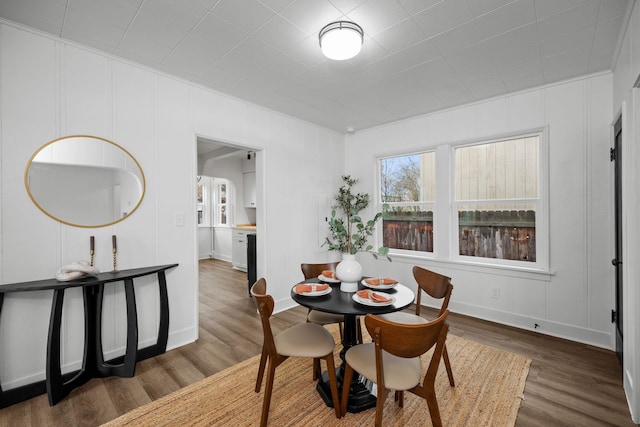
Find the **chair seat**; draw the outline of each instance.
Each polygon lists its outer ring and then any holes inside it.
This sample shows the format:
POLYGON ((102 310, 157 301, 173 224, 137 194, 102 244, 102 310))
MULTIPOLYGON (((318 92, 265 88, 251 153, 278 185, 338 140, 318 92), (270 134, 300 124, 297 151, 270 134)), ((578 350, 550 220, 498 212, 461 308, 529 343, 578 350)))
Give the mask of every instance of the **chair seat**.
POLYGON ((342 322, 344 321, 344 316, 339 314, 323 312, 318 310, 311 310, 308 315, 308 321, 315 324, 324 325, 342 322))
POLYGON ((316 358, 325 356, 333 351, 335 344, 333 337, 329 331, 320 325, 312 323, 304 323, 288 328, 274 337, 274 341, 277 353, 284 356, 316 358))
MULTIPOLYGON (((393 355, 387 352, 383 351, 383 358, 384 380, 386 388, 393 390, 408 390, 419 384, 421 377, 420 357, 410 358, 401 358, 393 355)), ((367 343, 359 345, 353 347, 346 352, 345 357, 346 362, 356 371, 371 381, 376 382, 376 370, 375 347, 375 343, 367 343)))
POLYGON ((380 318, 397 323, 410 324, 422 324, 429 323, 429 320, 417 315, 412 313, 402 312, 394 312, 378 315, 380 318))

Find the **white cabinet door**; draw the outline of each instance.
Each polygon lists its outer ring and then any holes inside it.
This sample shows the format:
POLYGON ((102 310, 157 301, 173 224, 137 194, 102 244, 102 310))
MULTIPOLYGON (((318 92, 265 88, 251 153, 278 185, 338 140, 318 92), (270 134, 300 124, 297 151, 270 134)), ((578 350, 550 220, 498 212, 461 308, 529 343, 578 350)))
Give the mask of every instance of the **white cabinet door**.
POLYGON ((244 203, 244 207, 249 208, 256 208, 256 172, 251 172, 249 173, 244 173, 243 176, 244 203))
POLYGON ((233 230, 232 237, 232 267, 243 271, 247 271, 247 232, 239 230, 233 230))

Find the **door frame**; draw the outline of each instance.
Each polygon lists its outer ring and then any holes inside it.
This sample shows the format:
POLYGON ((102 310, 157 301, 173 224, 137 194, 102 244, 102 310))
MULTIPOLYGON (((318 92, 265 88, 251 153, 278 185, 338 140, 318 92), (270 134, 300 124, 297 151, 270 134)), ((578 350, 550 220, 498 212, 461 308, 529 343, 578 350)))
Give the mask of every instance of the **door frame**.
POLYGON ((623 367, 624 353, 624 302, 623 259, 623 196, 622 179, 623 152, 622 148, 623 132, 623 118, 621 113, 614 122, 613 131, 613 146, 611 156, 614 172, 614 258, 611 260, 614 267, 614 308, 612 311, 612 322, 614 323, 615 351, 621 367, 623 367))

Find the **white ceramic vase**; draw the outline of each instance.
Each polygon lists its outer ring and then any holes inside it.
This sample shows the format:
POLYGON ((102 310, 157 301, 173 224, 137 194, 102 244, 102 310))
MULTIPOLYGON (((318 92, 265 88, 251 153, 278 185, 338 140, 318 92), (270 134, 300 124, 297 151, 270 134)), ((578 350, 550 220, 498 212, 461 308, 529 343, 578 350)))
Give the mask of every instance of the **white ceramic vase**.
POLYGON ((341 262, 336 266, 336 274, 341 283, 340 290, 344 292, 356 292, 358 289, 358 283, 361 279, 362 275, 362 267, 356 260, 354 254, 349 254, 343 253, 341 262))

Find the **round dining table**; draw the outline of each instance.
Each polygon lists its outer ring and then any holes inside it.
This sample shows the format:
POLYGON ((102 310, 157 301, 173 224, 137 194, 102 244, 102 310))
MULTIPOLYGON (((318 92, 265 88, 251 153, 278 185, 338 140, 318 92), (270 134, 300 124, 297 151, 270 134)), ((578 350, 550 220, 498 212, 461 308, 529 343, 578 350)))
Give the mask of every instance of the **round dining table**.
MULTIPOLYGON (((369 314, 383 314, 402 310, 414 303, 414 294, 412 290, 401 284, 396 284, 393 288, 387 289, 373 290, 393 296, 393 302, 387 305, 379 304, 363 304, 354 300, 354 292, 344 292, 340 290, 340 282, 332 283, 325 282, 319 278, 304 280, 302 283, 325 283, 330 285, 331 291, 324 295, 314 296, 306 296, 295 292, 295 284, 291 290, 291 297, 297 303, 308 308, 325 312, 344 315, 344 327, 342 339, 342 349, 340 353, 341 363, 337 369, 338 387, 342 392, 342 383, 345 367, 345 354, 347 350, 357 344, 357 317, 369 314)), ((376 395, 371 393, 371 383, 359 375, 354 375, 350 389, 347 410, 348 412, 355 413, 374 407, 376 403, 376 395)), ((328 375, 325 371, 318 382, 317 390, 327 405, 333 408, 333 404, 328 379, 328 375)), ((361 282, 357 290, 368 289, 361 282)))

